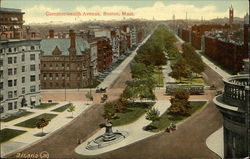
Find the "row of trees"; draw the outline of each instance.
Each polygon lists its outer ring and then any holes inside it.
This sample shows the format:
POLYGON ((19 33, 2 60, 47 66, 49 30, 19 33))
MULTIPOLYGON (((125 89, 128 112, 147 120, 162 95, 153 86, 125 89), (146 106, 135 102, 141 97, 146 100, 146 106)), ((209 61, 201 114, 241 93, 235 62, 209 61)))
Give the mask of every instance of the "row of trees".
POLYGON ((179 57, 176 62, 171 65, 172 72, 169 73, 170 76, 176 79, 181 81, 182 78, 188 78, 192 79, 192 73, 196 73, 196 77, 198 73, 199 74, 205 70, 205 65, 202 60, 200 56, 196 53, 194 48, 188 43, 183 43, 182 46, 183 53, 179 57))

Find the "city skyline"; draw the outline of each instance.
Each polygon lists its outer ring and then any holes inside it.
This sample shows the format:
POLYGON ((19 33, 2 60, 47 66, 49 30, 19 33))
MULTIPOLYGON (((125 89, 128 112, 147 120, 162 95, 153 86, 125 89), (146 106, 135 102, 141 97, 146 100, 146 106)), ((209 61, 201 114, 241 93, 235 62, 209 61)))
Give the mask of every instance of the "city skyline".
POLYGON ((58 23, 64 22, 65 23, 76 23, 84 21, 95 20, 113 20, 132 19, 165 20, 172 19, 174 13, 176 19, 186 19, 186 11, 188 15, 187 18, 200 20, 202 16, 206 20, 213 19, 218 17, 221 18, 228 17, 228 8, 232 5, 234 9, 234 16, 243 18, 246 13, 248 8, 246 0, 236 1, 222 1, 218 2, 214 1, 199 1, 194 0, 182 1, 171 1, 173 0, 165 1, 140 1, 132 2, 128 0, 126 1, 97 1, 99 0, 91 1, 81 1, 77 0, 71 1, 64 0, 63 3, 58 3, 58 1, 51 1, 43 0, 38 2, 33 0, 28 1, 26 0, 22 0, 22 3, 21 3, 14 0, 10 1, 2 1, 1 7, 6 8, 20 8, 24 12, 25 24, 38 23, 47 23, 51 22, 58 23), (69 16, 64 15, 70 13, 79 13, 69 16), (59 16, 54 14, 65 14, 59 16), (112 14, 106 14, 103 12, 110 13, 112 14), (127 14, 121 14, 123 13, 129 13, 127 14))

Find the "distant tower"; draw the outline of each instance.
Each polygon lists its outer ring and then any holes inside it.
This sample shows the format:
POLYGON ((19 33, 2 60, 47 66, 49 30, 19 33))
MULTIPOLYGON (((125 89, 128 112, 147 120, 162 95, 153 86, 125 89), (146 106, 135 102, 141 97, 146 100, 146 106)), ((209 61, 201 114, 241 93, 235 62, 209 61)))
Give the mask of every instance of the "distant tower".
POLYGON ((232 25, 233 23, 233 19, 234 15, 232 14, 234 14, 234 10, 232 6, 232 4, 229 9, 229 25, 232 25))
POLYGON ((174 13, 172 19, 173 17, 173 21, 175 21, 175 15, 174 13))

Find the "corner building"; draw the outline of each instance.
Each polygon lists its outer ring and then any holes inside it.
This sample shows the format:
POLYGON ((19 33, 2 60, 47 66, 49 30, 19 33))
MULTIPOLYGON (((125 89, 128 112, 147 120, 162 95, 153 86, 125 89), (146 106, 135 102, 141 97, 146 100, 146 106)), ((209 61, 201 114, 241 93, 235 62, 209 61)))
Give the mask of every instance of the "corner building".
POLYGON ((249 149, 248 145, 249 139, 248 133, 249 133, 249 94, 249 74, 244 74, 246 75, 241 75, 233 76, 227 79, 224 79, 224 85, 225 85, 223 94, 215 97, 213 101, 223 116, 224 122, 223 121, 224 137, 224 158, 243 158, 249 156, 249 149))

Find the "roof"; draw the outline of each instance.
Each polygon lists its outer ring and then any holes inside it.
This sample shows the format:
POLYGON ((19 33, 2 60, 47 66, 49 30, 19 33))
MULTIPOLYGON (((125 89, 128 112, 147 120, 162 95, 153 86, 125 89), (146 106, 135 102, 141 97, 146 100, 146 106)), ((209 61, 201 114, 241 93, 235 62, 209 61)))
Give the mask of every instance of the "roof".
MULTIPOLYGON (((41 50, 43 51, 43 55, 45 56, 48 55, 52 55, 52 53, 57 46, 62 53, 62 55, 69 55, 68 49, 70 48, 70 39, 66 38, 59 39, 55 38, 51 38, 53 39, 45 39, 41 41, 41 50)), ((84 51, 90 48, 89 43, 85 40, 81 39, 83 38, 76 37, 76 55, 82 55, 82 51, 84 51)))
POLYGON ((2 8, 1 6, 0 11, 0 12, 4 12, 8 13, 6 12, 11 13, 19 13, 23 14, 25 12, 21 12, 21 9, 7 8, 2 8))

